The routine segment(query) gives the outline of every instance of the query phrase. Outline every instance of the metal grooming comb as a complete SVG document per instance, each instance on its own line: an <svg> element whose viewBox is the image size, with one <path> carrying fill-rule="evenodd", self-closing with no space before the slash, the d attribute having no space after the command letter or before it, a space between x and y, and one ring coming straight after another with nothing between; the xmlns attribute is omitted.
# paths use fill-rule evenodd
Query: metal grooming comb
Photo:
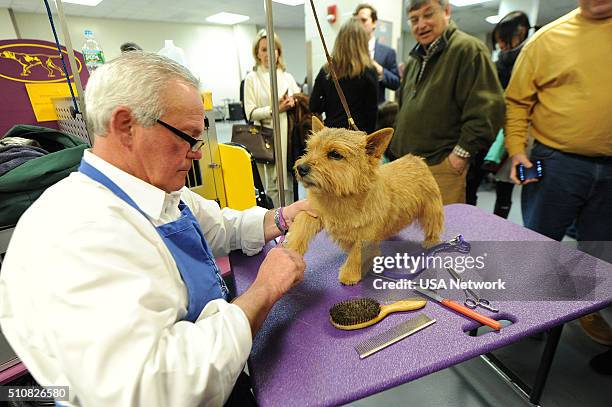
<svg viewBox="0 0 612 407"><path fill-rule="evenodd" d="M423 313L421 313L416 317L410 319L358 344L355 348L361 359L363 359L389 346L426 327L431 325L437 321Z"/></svg>

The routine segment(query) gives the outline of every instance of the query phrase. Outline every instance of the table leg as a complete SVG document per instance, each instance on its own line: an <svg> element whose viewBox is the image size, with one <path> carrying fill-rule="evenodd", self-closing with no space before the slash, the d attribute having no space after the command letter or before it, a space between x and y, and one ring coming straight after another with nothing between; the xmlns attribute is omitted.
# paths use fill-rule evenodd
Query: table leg
<svg viewBox="0 0 612 407"><path fill-rule="evenodd" d="M546 382L561 335L563 324L549 330L547 340L545 346L537 371L533 388L528 385L500 360L490 353L481 356L485 363L497 373L517 391L517 393L532 405L539 406L540 399Z"/></svg>
<svg viewBox="0 0 612 407"><path fill-rule="evenodd" d="M549 330L549 334L536 376L534 386L530 395L530 402L537 405L540 400L553 360L561 335L563 327L563 324L560 325Z"/></svg>

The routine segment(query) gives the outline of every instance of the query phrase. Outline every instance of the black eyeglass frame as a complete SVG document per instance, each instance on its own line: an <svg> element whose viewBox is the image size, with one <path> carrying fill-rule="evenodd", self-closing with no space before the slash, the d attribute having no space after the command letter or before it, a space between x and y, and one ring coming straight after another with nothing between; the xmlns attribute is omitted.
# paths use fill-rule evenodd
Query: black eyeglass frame
<svg viewBox="0 0 612 407"><path fill-rule="evenodd" d="M191 151L195 152L199 150L204 144L206 140L204 139L199 139L195 138L188 134L182 131L159 119L157 119L156 122L172 132L177 136L185 141L190 144Z"/></svg>

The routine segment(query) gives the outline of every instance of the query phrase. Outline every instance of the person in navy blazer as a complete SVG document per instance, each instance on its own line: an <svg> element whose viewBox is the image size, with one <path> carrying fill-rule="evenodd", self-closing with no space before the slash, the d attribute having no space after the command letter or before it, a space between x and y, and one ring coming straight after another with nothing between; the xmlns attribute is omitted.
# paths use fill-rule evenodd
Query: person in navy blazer
<svg viewBox="0 0 612 407"><path fill-rule="evenodd" d="M369 49L371 57L378 74L379 87L378 98L378 104L385 102L385 89L389 89L394 91L398 89L400 85L400 80L395 51L391 48L377 41L375 37L375 32L377 20L377 12L375 8L368 3L362 3L357 6L353 15L358 18L370 34Z"/></svg>

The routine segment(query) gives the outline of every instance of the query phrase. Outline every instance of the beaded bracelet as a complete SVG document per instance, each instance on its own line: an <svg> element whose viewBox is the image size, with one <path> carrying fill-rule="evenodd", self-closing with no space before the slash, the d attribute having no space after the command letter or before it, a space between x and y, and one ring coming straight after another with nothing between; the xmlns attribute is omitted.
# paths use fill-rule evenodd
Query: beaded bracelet
<svg viewBox="0 0 612 407"><path fill-rule="evenodd" d="M281 226L285 231L284 233L285 235L288 231L288 227L285 219L283 213L284 207L279 207L279 219Z"/></svg>
<svg viewBox="0 0 612 407"><path fill-rule="evenodd" d="M282 234L286 234L288 232L288 228L285 220L282 213L283 207L280 207L274 211L274 221L276 226Z"/></svg>

